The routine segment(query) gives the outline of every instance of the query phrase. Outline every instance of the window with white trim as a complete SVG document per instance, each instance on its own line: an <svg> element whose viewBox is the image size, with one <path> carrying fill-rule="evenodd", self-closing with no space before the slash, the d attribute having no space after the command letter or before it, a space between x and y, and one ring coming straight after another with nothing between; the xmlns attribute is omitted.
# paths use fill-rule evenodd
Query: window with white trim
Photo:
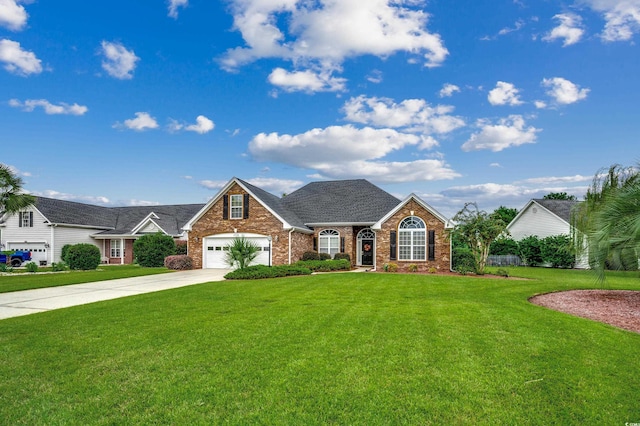
<svg viewBox="0 0 640 426"><path fill-rule="evenodd" d="M411 216L406 218L400 223L398 233L398 260L426 260L426 226L423 220L415 216Z"/></svg>
<svg viewBox="0 0 640 426"><path fill-rule="evenodd" d="M117 239L114 239L110 240L110 257L113 258L117 258L121 256L121 240Z"/></svg>
<svg viewBox="0 0 640 426"><path fill-rule="evenodd" d="M243 219L243 194L235 194L230 196L230 219Z"/></svg>
<svg viewBox="0 0 640 426"><path fill-rule="evenodd" d="M26 211L24 212L20 212L19 215L19 227L33 227L33 212Z"/></svg>
<svg viewBox="0 0 640 426"><path fill-rule="evenodd" d="M339 232L335 230L324 230L319 233L318 243L318 253L326 253L330 254L332 258L335 254L340 252L340 241Z"/></svg>

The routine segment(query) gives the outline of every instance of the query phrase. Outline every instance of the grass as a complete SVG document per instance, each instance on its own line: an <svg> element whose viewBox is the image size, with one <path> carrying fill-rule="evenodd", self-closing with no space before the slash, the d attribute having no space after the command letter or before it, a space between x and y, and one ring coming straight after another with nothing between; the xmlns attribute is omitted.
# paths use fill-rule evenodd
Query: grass
<svg viewBox="0 0 640 426"><path fill-rule="evenodd" d="M640 421L640 377L637 360L640 349L640 335L532 305L527 300L531 295L557 290L598 287L589 272L515 268L509 274L531 278L522 280L407 274L331 274L257 281L230 281L204 284L0 321L0 418L4 424L347 424L351 425L404 424L622 424ZM610 276L609 287L640 290L639 275L621 273Z"/></svg>
<svg viewBox="0 0 640 426"><path fill-rule="evenodd" d="M158 268L143 268L137 265L100 265L97 270L89 271L69 271L47 274L35 274L26 272L16 273L0 276L0 293L40 288L62 286L66 285L131 277L157 274L162 273L173 272L164 267ZM47 268L39 268L38 272L46 272Z"/></svg>

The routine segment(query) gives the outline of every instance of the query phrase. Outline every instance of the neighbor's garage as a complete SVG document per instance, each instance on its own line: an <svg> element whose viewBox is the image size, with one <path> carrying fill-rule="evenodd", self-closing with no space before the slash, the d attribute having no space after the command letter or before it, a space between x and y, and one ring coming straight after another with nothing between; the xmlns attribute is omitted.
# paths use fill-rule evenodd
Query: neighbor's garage
<svg viewBox="0 0 640 426"><path fill-rule="evenodd" d="M8 242L8 250L31 251L32 261L37 264L46 263L47 261L47 248L45 247L45 243L19 242L13 242L15 243Z"/></svg>
<svg viewBox="0 0 640 426"><path fill-rule="evenodd" d="M259 247L258 255L250 265L262 264L263 265L271 265L270 258L270 251L271 245L268 237L254 234L248 234L238 235L226 234L214 236L204 238L203 259L203 268L228 268L230 267L226 260L226 254L228 250L228 246L233 242L234 238L242 236L255 244Z"/></svg>

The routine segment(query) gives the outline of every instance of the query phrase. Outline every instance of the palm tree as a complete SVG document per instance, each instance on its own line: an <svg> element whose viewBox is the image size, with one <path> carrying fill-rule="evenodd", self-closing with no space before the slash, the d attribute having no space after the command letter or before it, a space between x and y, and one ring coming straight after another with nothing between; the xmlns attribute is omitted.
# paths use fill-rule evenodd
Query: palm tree
<svg viewBox="0 0 640 426"><path fill-rule="evenodd" d="M0 218L7 214L14 214L34 204L35 202L35 197L31 195L24 193L22 188L23 182L21 178L17 176L9 166L0 163Z"/></svg>

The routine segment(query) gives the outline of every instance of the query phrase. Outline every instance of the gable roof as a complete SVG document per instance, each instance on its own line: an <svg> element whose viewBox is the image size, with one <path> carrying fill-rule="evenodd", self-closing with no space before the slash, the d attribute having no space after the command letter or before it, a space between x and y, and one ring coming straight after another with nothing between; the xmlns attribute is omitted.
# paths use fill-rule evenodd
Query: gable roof
<svg viewBox="0 0 640 426"><path fill-rule="evenodd" d="M371 227L373 229L381 229L383 223L386 221L396 213L411 200L415 201L417 203L439 220L445 224L445 228L452 228L450 221L444 216L416 195L412 193L399 203Z"/></svg>
<svg viewBox="0 0 640 426"><path fill-rule="evenodd" d="M514 219L506 226L508 231L528 209L533 203L543 208L563 221L570 225L571 217L571 212L574 206L578 204L580 201L570 200L537 199L531 199L518 213Z"/></svg>
<svg viewBox="0 0 640 426"><path fill-rule="evenodd" d="M294 212L306 225L339 223L360 224L373 224L393 208L397 206L400 200L364 179L355 180L323 181L310 183L281 199L285 207Z"/></svg>
<svg viewBox="0 0 640 426"><path fill-rule="evenodd" d="M95 228L102 231L97 235L130 235L134 233L151 219L159 227L169 235L176 236L181 234L183 225L201 208L203 204L169 205L114 207L106 207L43 197L37 197L34 206L50 224Z"/></svg>

